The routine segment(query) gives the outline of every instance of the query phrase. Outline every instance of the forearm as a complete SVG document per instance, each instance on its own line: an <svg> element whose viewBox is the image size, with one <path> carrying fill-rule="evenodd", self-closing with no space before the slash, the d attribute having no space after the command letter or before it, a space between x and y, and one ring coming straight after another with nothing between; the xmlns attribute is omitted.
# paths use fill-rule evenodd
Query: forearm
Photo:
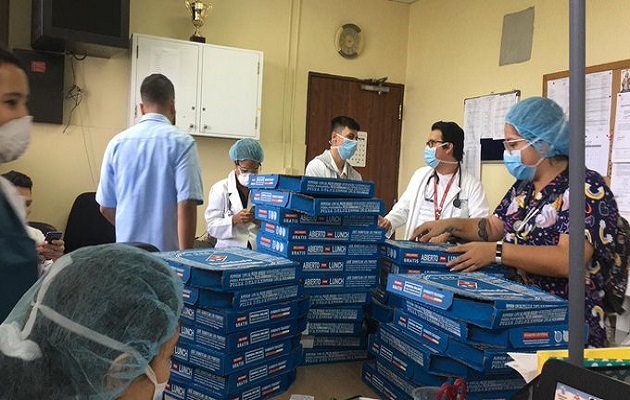
<svg viewBox="0 0 630 400"><path fill-rule="evenodd" d="M194 244L196 228L197 210L197 204L195 200L186 200L178 203L178 237L180 250L193 248Z"/></svg>
<svg viewBox="0 0 630 400"><path fill-rule="evenodd" d="M449 232L454 236L467 241L496 241L501 239L503 235L502 232L495 228L489 218L483 218L465 219L456 218L452 219L451 228L446 231Z"/></svg>
<svg viewBox="0 0 630 400"><path fill-rule="evenodd" d="M100 212L111 224L115 226L115 224L116 208L112 208L100 206Z"/></svg>

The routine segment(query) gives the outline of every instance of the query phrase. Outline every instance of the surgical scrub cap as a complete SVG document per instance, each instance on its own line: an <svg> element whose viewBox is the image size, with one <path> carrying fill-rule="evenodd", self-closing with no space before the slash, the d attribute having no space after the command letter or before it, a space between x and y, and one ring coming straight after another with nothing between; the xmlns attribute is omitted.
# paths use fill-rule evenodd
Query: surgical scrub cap
<svg viewBox="0 0 630 400"><path fill-rule="evenodd" d="M124 392L132 381L145 373L150 362L158 353L162 345L175 336L182 305L182 283L164 262L144 250L120 244L110 244L83 248L58 259L51 267L22 298L0 328L0 399L65 398L116 399Z"/></svg>
<svg viewBox="0 0 630 400"><path fill-rule="evenodd" d="M559 155L569 156L569 134L567 120L562 108L552 100L542 97L531 97L516 103L509 111L506 116L506 123L512 125L520 135L529 142L533 142L537 139L540 139L533 144L545 158L549 158ZM549 145L548 151L544 152L544 143Z"/></svg>
<svg viewBox="0 0 630 400"><path fill-rule="evenodd" d="M257 162L262 163L264 159L264 152L259 142L256 140L248 138L238 140L230 149L229 154L230 158L234 161L248 160L252 160Z"/></svg>

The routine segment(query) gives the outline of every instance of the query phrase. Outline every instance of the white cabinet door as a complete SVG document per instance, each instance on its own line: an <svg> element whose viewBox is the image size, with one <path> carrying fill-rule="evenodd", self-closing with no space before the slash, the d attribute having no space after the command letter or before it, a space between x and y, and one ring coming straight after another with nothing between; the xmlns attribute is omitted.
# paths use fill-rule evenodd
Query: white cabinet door
<svg viewBox="0 0 630 400"><path fill-rule="evenodd" d="M258 139L260 134L260 110L262 87L262 52L217 46L205 45L203 49L202 61L201 102L199 135L238 138L250 137Z"/></svg>
<svg viewBox="0 0 630 400"><path fill-rule="evenodd" d="M133 106L135 110L132 123L137 123L142 116L137 105L141 103L140 92L140 87L144 78L153 73L161 73L171 80L175 89L176 125L183 131L193 133L198 130L197 121L198 88L200 48L197 44L181 41L150 37L139 35L134 35L134 43L132 64L132 74Z"/></svg>

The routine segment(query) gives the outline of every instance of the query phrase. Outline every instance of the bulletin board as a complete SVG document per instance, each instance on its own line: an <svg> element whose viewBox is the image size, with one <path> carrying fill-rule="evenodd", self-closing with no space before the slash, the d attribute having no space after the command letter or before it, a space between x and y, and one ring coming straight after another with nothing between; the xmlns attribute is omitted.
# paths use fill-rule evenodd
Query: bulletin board
<svg viewBox="0 0 630 400"><path fill-rule="evenodd" d="M588 67L586 68L585 89L585 163L588 168L597 171L605 178L614 194L621 212L627 219L630 215L630 187L627 183L630 178L630 59ZM562 107L568 117L569 113L569 70L543 75L542 90L543 96L553 99Z"/></svg>

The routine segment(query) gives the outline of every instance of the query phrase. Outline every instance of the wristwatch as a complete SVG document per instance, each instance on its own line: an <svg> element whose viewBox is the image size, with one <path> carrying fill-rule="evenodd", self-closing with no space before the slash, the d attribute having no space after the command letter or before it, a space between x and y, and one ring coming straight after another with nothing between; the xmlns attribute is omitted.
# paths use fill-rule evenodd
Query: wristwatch
<svg viewBox="0 0 630 400"><path fill-rule="evenodd" d="M495 257L495 263L500 264L502 264L502 257L503 241L501 240L496 242Z"/></svg>

